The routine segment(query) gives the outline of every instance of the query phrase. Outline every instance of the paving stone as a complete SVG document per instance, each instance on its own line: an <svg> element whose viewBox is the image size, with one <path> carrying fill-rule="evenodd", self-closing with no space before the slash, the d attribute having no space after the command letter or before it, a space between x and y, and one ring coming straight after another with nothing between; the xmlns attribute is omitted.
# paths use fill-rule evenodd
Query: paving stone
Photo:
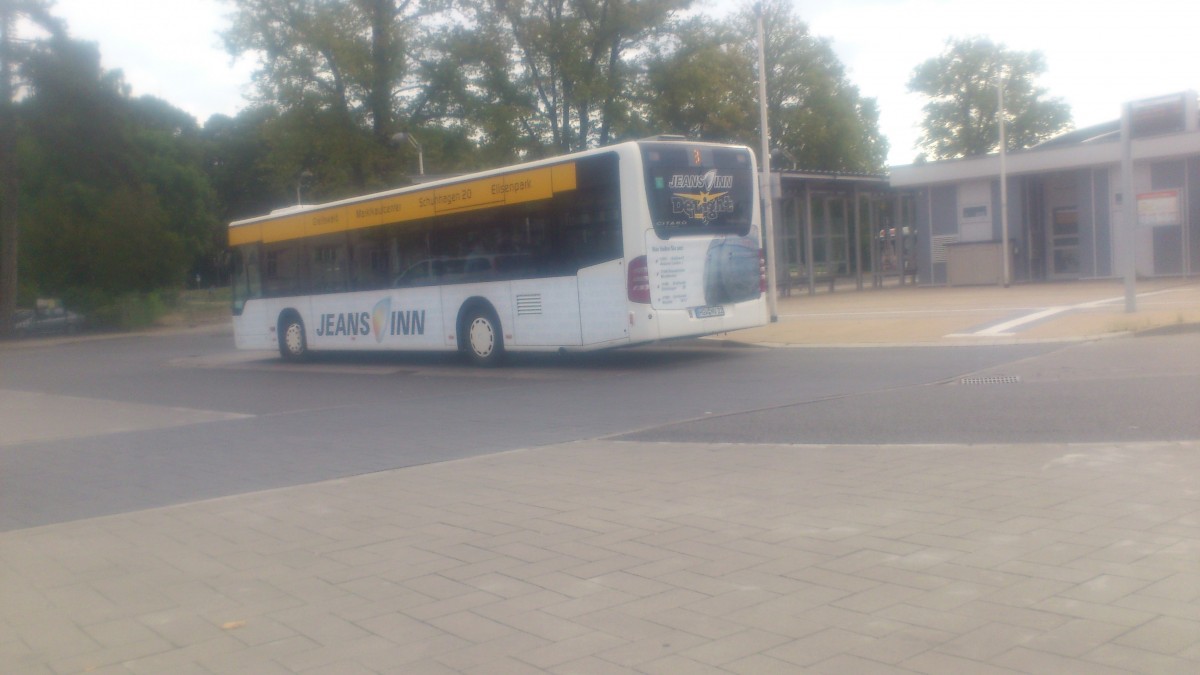
<svg viewBox="0 0 1200 675"><path fill-rule="evenodd" d="M1144 580L1122 576L1117 576L1105 574L1093 578L1072 588L1057 594L1063 597L1098 603L1109 604L1143 588L1149 584Z"/></svg>
<svg viewBox="0 0 1200 675"><path fill-rule="evenodd" d="M1053 673L1057 675L1128 675L1131 671L1121 668L1108 667L1097 663L1045 652L1023 647L1016 647L996 657L992 661L995 665L1012 669L1026 673Z"/></svg>
<svg viewBox="0 0 1200 675"><path fill-rule="evenodd" d="M679 652L682 656L715 666L720 666L767 650L790 641L790 637L759 629L752 629L718 639L709 641L701 645Z"/></svg>
<svg viewBox="0 0 1200 675"><path fill-rule="evenodd" d="M943 675L947 673L961 673L973 675L1013 675L1024 671L1016 670L932 650L923 652L899 664L900 668L905 668L915 672L931 675Z"/></svg>
<svg viewBox="0 0 1200 675"><path fill-rule="evenodd" d="M529 634L517 633L510 633L499 638L487 641L476 640L461 648L441 655L437 659L439 663L460 672L496 664L505 664L515 672L523 672L517 667L530 668L534 667L519 659L520 655L533 650L542 649L557 642Z"/></svg>
<svg viewBox="0 0 1200 675"><path fill-rule="evenodd" d="M870 673L874 675L911 675L914 671L849 654L841 654L806 668L805 672L818 674L839 675L847 673Z"/></svg>
<svg viewBox="0 0 1200 675"><path fill-rule="evenodd" d="M968 633L959 636L937 647L938 652L983 662L1016 646L1025 645L1039 634L1033 629L1001 623L992 622Z"/></svg>
<svg viewBox="0 0 1200 675"><path fill-rule="evenodd" d="M1200 661L1162 654L1155 651L1149 651L1112 643L1100 646L1083 657L1085 661L1123 669L1137 673L1176 675L1191 675L1200 671Z"/></svg>
<svg viewBox="0 0 1200 675"><path fill-rule="evenodd" d="M670 655L677 654L687 649L708 643L710 639L695 634L673 629L668 633L649 638L626 642L618 646L598 652L597 656L606 661L628 668L635 668L640 665L660 660Z"/></svg>
<svg viewBox="0 0 1200 675"><path fill-rule="evenodd" d="M764 651L765 655L802 667L807 667L843 653L852 652L873 642L874 638L859 633L836 628L829 628Z"/></svg>
<svg viewBox="0 0 1200 675"><path fill-rule="evenodd" d="M1170 617L1158 617L1116 638L1115 642L1122 645L1165 654L1176 654L1200 642L1200 621L1191 621Z"/></svg>
<svg viewBox="0 0 1200 675"><path fill-rule="evenodd" d="M1194 601L1186 601L1156 597L1135 593L1116 600L1113 605L1119 607L1146 612L1154 615L1170 617L1192 621L1200 621L1200 603Z"/></svg>
<svg viewBox="0 0 1200 675"><path fill-rule="evenodd" d="M549 669L550 673L565 675L634 675L638 671L598 658L589 656L584 658L555 666ZM524 673L531 675L539 675L548 671L533 668L527 665L522 666L530 670L506 670L507 663L501 663L498 670L494 670L488 667L481 667L477 670L469 670L468 673L478 673L478 675L488 675L510 673L517 675Z"/></svg>
<svg viewBox="0 0 1200 675"><path fill-rule="evenodd" d="M1087 620L1080 619L1069 621L1050 630L1038 633L1024 645L1035 650L1057 654L1066 657L1080 657L1095 648L1125 634L1129 631L1128 627Z"/></svg>
<svg viewBox="0 0 1200 675"><path fill-rule="evenodd" d="M903 602L922 595L923 591L911 587L892 584L883 584L873 588L836 600L832 604L837 607L854 611L866 613L873 613L889 606Z"/></svg>
<svg viewBox="0 0 1200 675"><path fill-rule="evenodd" d="M794 675L797 671L797 665L783 660L777 659L761 654L756 654L724 665L723 669L727 672L732 672L741 675ZM868 670L851 669L843 672L871 672Z"/></svg>
<svg viewBox="0 0 1200 675"><path fill-rule="evenodd" d="M619 638L599 632L596 632L564 640L532 650L525 651L519 655L520 659L527 662L536 667L546 669L590 656L595 656L624 642Z"/></svg>
<svg viewBox="0 0 1200 675"><path fill-rule="evenodd" d="M850 651L850 655L863 658L871 661L894 665L956 639L957 634L913 626L898 629Z"/></svg>

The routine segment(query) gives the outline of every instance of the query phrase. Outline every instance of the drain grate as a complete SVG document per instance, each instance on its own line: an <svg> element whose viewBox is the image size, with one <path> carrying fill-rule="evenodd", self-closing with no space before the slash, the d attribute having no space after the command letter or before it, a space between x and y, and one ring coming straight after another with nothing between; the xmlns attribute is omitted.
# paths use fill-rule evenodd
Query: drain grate
<svg viewBox="0 0 1200 675"><path fill-rule="evenodd" d="M1017 384L1021 382L1020 376L1008 375L994 375L992 376L979 376L965 377L960 380L960 384L967 385L1007 384Z"/></svg>

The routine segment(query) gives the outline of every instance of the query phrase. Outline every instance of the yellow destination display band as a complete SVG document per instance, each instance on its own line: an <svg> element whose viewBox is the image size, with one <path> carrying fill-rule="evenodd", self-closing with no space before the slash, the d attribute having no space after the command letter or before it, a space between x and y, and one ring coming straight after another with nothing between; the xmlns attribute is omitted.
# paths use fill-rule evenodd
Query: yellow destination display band
<svg viewBox="0 0 1200 675"><path fill-rule="evenodd" d="M576 189L576 172L573 162L490 177L364 200L353 203L315 209L231 227L229 231L229 244L233 246L257 242L268 243L435 217L441 215L547 199L558 193Z"/></svg>

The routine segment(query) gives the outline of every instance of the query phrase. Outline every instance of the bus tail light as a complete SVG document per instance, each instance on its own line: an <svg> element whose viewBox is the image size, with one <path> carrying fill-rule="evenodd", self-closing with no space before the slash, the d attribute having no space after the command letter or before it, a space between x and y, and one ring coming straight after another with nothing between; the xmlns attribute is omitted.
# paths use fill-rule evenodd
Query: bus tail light
<svg viewBox="0 0 1200 675"><path fill-rule="evenodd" d="M648 261L646 256L640 256L631 260L628 267L627 287L628 299L632 302L646 304L651 303L650 282L648 267Z"/></svg>
<svg viewBox="0 0 1200 675"><path fill-rule="evenodd" d="M759 282L760 294L768 292L768 281L766 265L766 260L764 250L760 248L759 252L760 270L760 277Z"/></svg>

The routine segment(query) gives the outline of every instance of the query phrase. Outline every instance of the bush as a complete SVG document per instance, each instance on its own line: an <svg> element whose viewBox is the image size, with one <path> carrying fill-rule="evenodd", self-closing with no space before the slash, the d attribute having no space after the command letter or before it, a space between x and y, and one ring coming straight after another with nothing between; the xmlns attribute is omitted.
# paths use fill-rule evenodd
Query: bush
<svg viewBox="0 0 1200 675"><path fill-rule="evenodd" d="M179 308L182 300L181 293L181 289L175 288L167 288L155 292L151 295L157 295L159 299L166 308L173 310Z"/></svg>
<svg viewBox="0 0 1200 675"><path fill-rule="evenodd" d="M144 328L152 325L167 312L167 307L159 293L150 291L149 293L127 293L117 297L106 303L94 308L89 316L89 323L96 327L123 330L128 330Z"/></svg>

